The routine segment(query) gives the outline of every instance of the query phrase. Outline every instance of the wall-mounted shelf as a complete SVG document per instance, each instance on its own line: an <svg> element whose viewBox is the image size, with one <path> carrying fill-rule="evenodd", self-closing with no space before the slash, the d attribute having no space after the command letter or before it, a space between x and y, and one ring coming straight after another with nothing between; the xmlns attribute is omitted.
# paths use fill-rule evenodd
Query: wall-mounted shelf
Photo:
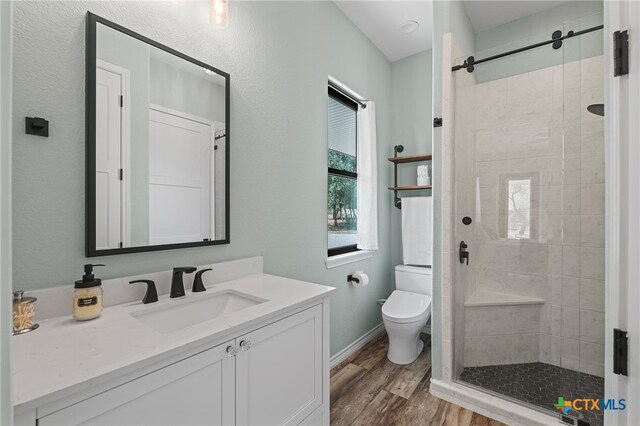
<svg viewBox="0 0 640 426"><path fill-rule="evenodd" d="M394 206L401 209L401 200L398 196L398 191L417 190L433 189L431 185L427 186L398 186L397 170L398 164L411 163L426 161L432 161L432 154L422 154L402 156L398 156L398 153L403 152L404 148L401 144L394 147L394 156L387 159L393 163L394 163L394 186L387 188L394 191Z"/></svg>
<svg viewBox="0 0 640 426"><path fill-rule="evenodd" d="M432 186L398 186L396 187L388 187L389 190L398 191L415 190L432 189Z"/></svg>
<svg viewBox="0 0 640 426"><path fill-rule="evenodd" d="M410 163L415 162L428 161L432 160L432 154L418 154L420 155L401 156L391 157L387 159L392 162L397 164L402 163Z"/></svg>

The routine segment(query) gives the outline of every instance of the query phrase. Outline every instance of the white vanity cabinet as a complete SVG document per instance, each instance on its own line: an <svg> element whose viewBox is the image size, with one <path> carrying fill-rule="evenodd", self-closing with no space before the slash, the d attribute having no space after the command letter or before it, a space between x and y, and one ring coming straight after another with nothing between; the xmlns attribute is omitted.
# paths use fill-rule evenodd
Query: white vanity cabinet
<svg viewBox="0 0 640 426"><path fill-rule="evenodd" d="M197 353L89 397L78 395L65 399L71 403L55 411L35 409L38 426L87 424L94 425L293 425L304 423L328 423L328 347L327 321L323 321L323 307L328 312L326 301L272 322L267 322L211 348Z"/></svg>
<svg viewBox="0 0 640 426"><path fill-rule="evenodd" d="M118 425L225 425L234 423L235 361L227 355L226 348L234 343L228 342L185 359L53 413L38 419L38 426L58 425L62 426L81 425L109 426Z"/></svg>
<svg viewBox="0 0 640 426"><path fill-rule="evenodd" d="M320 305L300 313L249 333L236 340L240 348L236 361L236 420L238 425L266 425L299 424L323 403L322 313Z"/></svg>

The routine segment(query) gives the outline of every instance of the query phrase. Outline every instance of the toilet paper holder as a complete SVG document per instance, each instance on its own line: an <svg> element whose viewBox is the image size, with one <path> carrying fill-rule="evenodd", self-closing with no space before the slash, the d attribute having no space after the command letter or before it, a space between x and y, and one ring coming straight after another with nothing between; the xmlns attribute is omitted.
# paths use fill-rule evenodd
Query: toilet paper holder
<svg viewBox="0 0 640 426"><path fill-rule="evenodd" d="M352 275L354 274L349 274L347 277L347 282L352 283L350 282L354 282L358 284L360 283L360 280L357 278Z"/></svg>

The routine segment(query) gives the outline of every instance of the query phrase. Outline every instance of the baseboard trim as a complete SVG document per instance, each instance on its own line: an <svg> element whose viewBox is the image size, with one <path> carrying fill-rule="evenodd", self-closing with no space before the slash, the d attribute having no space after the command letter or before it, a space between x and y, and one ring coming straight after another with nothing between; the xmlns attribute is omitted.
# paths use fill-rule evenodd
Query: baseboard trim
<svg viewBox="0 0 640 426"><path fill-rule="evenodd" d="M562 425L558 417L546 414L540 411L528 408L505 399L485 393L457 383L431 379L430 390L431 394L441 399L473 411L485 416L509 425L537 426L554 425Z"/></svg>
<svg viewBox="0 0 640 426"><path fill-rule="evenodd" d="M383 323L381 323L375 327L356 340L339 352L330 358L330 368L332 369L376 337L383 331L384 331L384 327Z"/></svg>

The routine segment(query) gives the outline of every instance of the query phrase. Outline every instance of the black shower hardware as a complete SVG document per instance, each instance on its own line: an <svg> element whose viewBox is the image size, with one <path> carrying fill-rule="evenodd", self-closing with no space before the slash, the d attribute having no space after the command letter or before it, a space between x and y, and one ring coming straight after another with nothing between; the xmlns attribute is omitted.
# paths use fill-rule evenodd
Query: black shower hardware
<svg viewBox="0 0 640 426"><path fill-rule="evenodd" d="M147 283L147 290L143 299L142 300L143 304L154 303L158 301L158 296L156 288L154 281L150 280L146 280L142 279L143 280L138 280L130 281L129 284L142 283Z"/></svg>
<svg viewBox="0 0 640 426"><path fill-rule="evenodd" d="M205 289L202 279L202 276L205 272L214 270L210 268L209 268L198 271L195 276L192 288L192 292L201 292L206 291L206 287Z"/></svg>
<svg viewBox="0 0 640 426"><path fill-rule="evenodd" d="M470 225L472 222L472 218L468 216L464 216L466 217L463 217L462 222L464 225Z"/></svg>
<svg viewBox="0 0 640 426"><path fill-rule="evenodd" d="M461 264L464 264L466 259L466 263L468 266L469 262L469 253L467 250L468 244L463 241L461 241L459 247L459 260Z"/></svg>
<svg viewBox="0 0 640 426"><path fill-rule="evenodd" d="M553 33L551 39L513 50L481 59L477 59L471 55L460 65L452 66L452 71L456 71L465 68L470 73L474 71L475 67L479 64L501 58L550 44L552 44L553 49L559 49L562 45L562 41L572 37L578 36L603 29L604 25L600 25L575 32L570 30L566 35L562 36L562 32L558 30Z"/></svg>
<svg viewBox="0 0 640 426"><path fill-rule="evenodd" d="M593 114L600 116L604 116L604 104L593 104L588 106L587 105L587 110Z"/></svg>

